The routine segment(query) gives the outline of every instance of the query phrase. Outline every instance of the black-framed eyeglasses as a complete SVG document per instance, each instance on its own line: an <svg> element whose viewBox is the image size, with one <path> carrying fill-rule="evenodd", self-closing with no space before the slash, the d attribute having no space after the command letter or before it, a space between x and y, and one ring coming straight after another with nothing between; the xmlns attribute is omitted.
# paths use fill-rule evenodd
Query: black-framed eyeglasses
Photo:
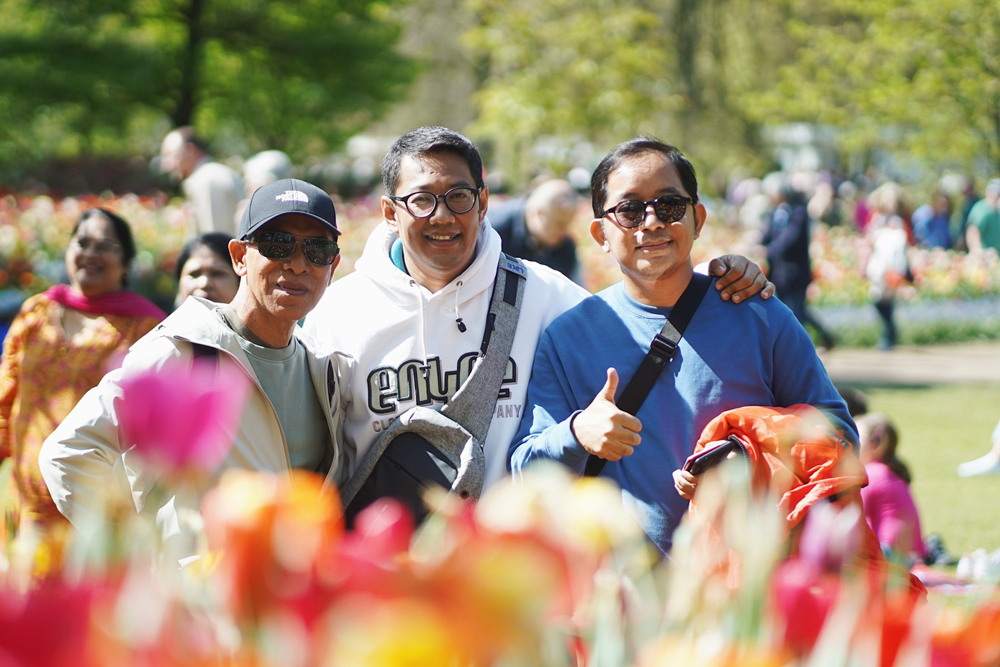
<svg viewBox="0 0 1000 667"><path fill-rule="evenodd" d="M647 207L652 206L657 219L666 224L670 224L680 221L686 213L688 204L693 204L693 200L689 197L678 195L665 195L650 201L642 201L633 199L623 200L613 207L609 208L602 213L602 217L611 214L614 222L624 229L633 229L641 226L646 216Z"/></svg>
<svg viewBox="0 0 1000 667"><path fill-rule="evenodd" d="M122 246L118 243L109 239L93 239L86 237L78 237L70 243L78 252L84 252L90 250L98 254L107 255L117 254L122 251Z"/></svg>
<svg viewBox="0 0 1000 667"><path fill-rule="evenodd" d="M403 203L407 211L413 216L419 218L427 218L432 216L436 210L439 201L443 199L447 208L454 214L463 214L469 212L476 204L481 188L476 188L462 186L451 189L439 196L427 191L419 191L400 197L390 196L391 200Z"/></svg>
<svg viewBox="0 0 1000 667"><path fill-rule="evenodd" d="M319 237L303 237L280 231L267 231L257 235L247 237L247 242L256 244L259 253L267 259L276 260L287 258L293 253L298 243L302 242L306 258L312 263L319 266L328 266L332 264L339 253L339 248L336 240Z"/></svg>

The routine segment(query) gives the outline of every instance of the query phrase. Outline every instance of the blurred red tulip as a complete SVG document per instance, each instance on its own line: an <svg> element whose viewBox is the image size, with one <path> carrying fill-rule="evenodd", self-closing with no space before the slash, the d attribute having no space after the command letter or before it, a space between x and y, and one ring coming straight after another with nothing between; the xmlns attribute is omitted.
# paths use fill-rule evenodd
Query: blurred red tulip
<svg viewBox="0 0 1000 667"><path fill-rule="evenodd" d="M815 563L800 559L792 559L781 563L775 572L772 582L772 600L780 615L778 620L784 624L784 645L798 655L809 655L836 600L839 589L839 577L824 572Z"/></svg>
<svg viewBox="0 0 1000 667"><path fill-rule="evenodd" d="M23 595L4 588L0 589L0 665L15 667L60 667L64 665L87 665L96 664L88 655L88 639L91 629L91 609L97 595L92 587L73 587L60 582L50 582Z"/></svg>
<svg viewBox="0 0 1000 667"><path fill-rule="evenodd" d="M335 553L343 535L340 504L336 495L324 492L322 476L296 469L287 478L242 470L229 470L202 501L202 512L210 547L223 555L216 572L235 618L252 624L284 605L299 612L308 624L323 610L325 593L316 583L317 571L329 553Z"/></svg>

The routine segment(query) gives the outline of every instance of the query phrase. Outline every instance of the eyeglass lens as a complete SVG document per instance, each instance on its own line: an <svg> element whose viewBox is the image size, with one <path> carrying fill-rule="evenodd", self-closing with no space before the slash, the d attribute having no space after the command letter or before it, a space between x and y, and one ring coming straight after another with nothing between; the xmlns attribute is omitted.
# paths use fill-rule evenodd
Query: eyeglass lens
<svg viewBox="0 0 1000 667"><path fill-rule="evenodd" d="M256 242L261 255L269 259L284 259L291 255L300 239L291 234L283 232L266 232L256 237L251 237L250 240ZM306 258L315 265L328 266L333 263L339 251L336 241L327 239L315 238L305 238L301 240Z"/></svg>
<svg viewBox="0 0 1000 667"><path fill-rule="evenodd" d="M664 196L656 199L651 202L644 202L637 200L624 200L614 209L617 220L622 226L631 227L639 227L645 218L647 204L652 204L656 217L665 224L671 224L684 218L689 200L683 197L673 196Z"/></svg>
<svg viewBox="0 0 1000 667"><path fill-rule="evenodd" d="M98 240L85 237L80 237L73 240L73 244L81 252L92 250L97 253L102 254L110 254L120 250L120 245L114 241L107 239L102 239Z"/></svg>
<svg viewBox="0 0 1000 667"><path fill-rule="evenodd" d="M456 187L439 196L429 192L419 191L402 198L409 212L416 217L430 217L436 209L439 199L443 197L445 204L449 210L456 214L463 214L469 212L475 205L477 192L474 188Z"/></svg>

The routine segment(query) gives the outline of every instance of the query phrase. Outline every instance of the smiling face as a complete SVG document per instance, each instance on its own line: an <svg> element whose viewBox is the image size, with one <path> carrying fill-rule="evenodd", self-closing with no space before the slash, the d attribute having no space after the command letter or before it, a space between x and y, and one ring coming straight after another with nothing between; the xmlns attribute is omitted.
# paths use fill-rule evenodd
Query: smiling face
<svg viewBox="0 0 1000 667"><path fill-rule="evenodd" d="M178 288L178 304L191 295L219 303L229 303L235 297L239 284L239 278L234 271L229 256L224 259L207 246L199 245L194 248L181 270Z"/></svg>
<svg viewBox="0 0 1000 667"><path fill-rule="evenodd" d="M698 238L707 213L701 204L689 205L683 218L676 223L664 224L648 206L643 223L635 229L621 229L610 215L591 221L591 234L604 250L615 258L624 274L626 291L639 302L657 306L672 306L687 285L694 270L690 255L694 240ZM649 201L665 195L689 196L673 163L659 152L645 152L625 159L608 177L606 206L610 208L626 199Z"/></svg>
<svg viewBox="0 0 1000 667"><path fill-rule="evenodd" d="M74 291L88 297L94 297L122 289L127 270L121 245L111 222L104 215L96 214L88 217L80 223L70 242L65 259L71 286Z"/></svg>
<svg viewBox="0 0 1000 667"><path fill-rule="evenodd" d="M466 269L474 259L479 230L487 210L488 192L485 186L480 193L475 206L467 213L455 214L440 199L433 215L428 218L418 218L410 214L403 203L383 196L381 201L382 213L391 230L398 234L403 244L404 259L408 272L417 282L433 292L440 290ZM418 191L426 191L439 196L456 187L476 188L476 183L465 159L457 153L443 150L416 156L407 154L401 159L396 196L405 196Z"/></svg>
<svg viewBox="0 0 1000 667"><path fill-rule="evenodd" d="M330 266L317 265L306 259L302 242L297 243L291 255L282 259L269 259L261 254L256 244L235 240L229 243L235 271L241 278L239 290L232 304L241 319L253 333L273 347L285 347L289 342L296 323L312 310L331 281L335 269L339 262L339 255ZM334 234L330 229L313 218L302 214L288 213L274 219L254 233L261 234L267 231L280 231L303 237L334 239Z"/></svg>

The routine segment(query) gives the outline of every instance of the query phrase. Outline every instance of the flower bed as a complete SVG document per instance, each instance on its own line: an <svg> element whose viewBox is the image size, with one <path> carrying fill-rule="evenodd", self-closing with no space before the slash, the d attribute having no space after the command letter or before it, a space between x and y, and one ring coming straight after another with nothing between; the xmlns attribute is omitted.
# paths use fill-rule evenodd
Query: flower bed
<svg viewBox="0 0 1000 667"><path fill-rule="evenodd" d="M6 544L0 562L0 655L13 665L408 665L775 665L988 666L1000 662L1000 600L993 586L966 587L961 597L933 593L926 604L915 600L903 576L882 586L851 564L852 520L832 509L809 519L798 557L786 558L775 506L748 500L745 487L731 483L697 515L688 515L677 534L671 561L655 561L638 528L622 510L619 491L605 481L573 479L558 466L540 467L519 485L499 485L475 507L436 497L440 512L415 535L410 517L389 500L363 514L355 531L344 532L335 495L321 495L319 476L294 472L290 480L242 471L228 472L202 503L207 541L200 560L181 569L166 562L150 568L160 552L152 525L136 515L99 539L100 550L51 534L42 539L24 528L18 541Z"/></svg>
<svg viewBox="0 0 1000 667"><path fill-rule="evenodd" d="M167 197L99 196L55 200L42 196L32 198L9 195L0 199L0 288L15 287L35 293L60 278L63 256L73 223L83 211L92 206L105 206L123 215L132 225L139 250L134 274L139 290L168 303L174 288L169 275L178 252L193 227L185 207L177 200L170 201ZM914 290L904 296L913 302L1000 296L1000 262L993 253L976 256L950 251L910 248L909 255L916 281ZM845 227L816 226L811 247L815 280L810 293L811 302L817 306L858 305L868 302L867 287L858 260L865 255L865 240ZM338 277L351 272L370 232L381 219L377 198L337 203L343 258ZM694 248L697 262L727 253L741 253L762 262L753 230L742 230L711 217ZM586 286L592 293L621 279L616 264L589 238L589 221L580 221L574 230L586 278Z"/></svg>
<svg viewBox="0 0 1000 667"><path fill-rule="evenodd" d="M536 464L519 480L496 484L474 505L442 491L426 495L435 514L415 533L412 519L395 500L380 501L360 514L353 530L345 530L337 493L324 488L324 477L301 471L278 475L231 469L209 484L225 452L245 386L213 366L189 368L181 364L136 375L123 382L118 412L130 470L139 475L147 510L136 514L132 494L108 489L77 517L86 540L65 525L38 527L27 521L0 531L0 657L5 665L427 665L771 665L992 666L1000 662L1000 596L993 580L974 586L948 580L961 599L934 595L926 602L904 567L884 562L857 503L800 503L806 518L801 533L783 498L751 493L746 469L736 461L705 473L698 486L697 511L688 512L675 535L670 559L659 559L621 502L622 493L607 479L575 477L558 464ZM0 489L10 489L11 461L0 466ZM197 387L190 401L170 400L182 387ZM176 519L158 523L160 507L172 508ZM0 509L10 517L9 498L0 494ZM200 513L187 509L198 496Z"/></svg>

